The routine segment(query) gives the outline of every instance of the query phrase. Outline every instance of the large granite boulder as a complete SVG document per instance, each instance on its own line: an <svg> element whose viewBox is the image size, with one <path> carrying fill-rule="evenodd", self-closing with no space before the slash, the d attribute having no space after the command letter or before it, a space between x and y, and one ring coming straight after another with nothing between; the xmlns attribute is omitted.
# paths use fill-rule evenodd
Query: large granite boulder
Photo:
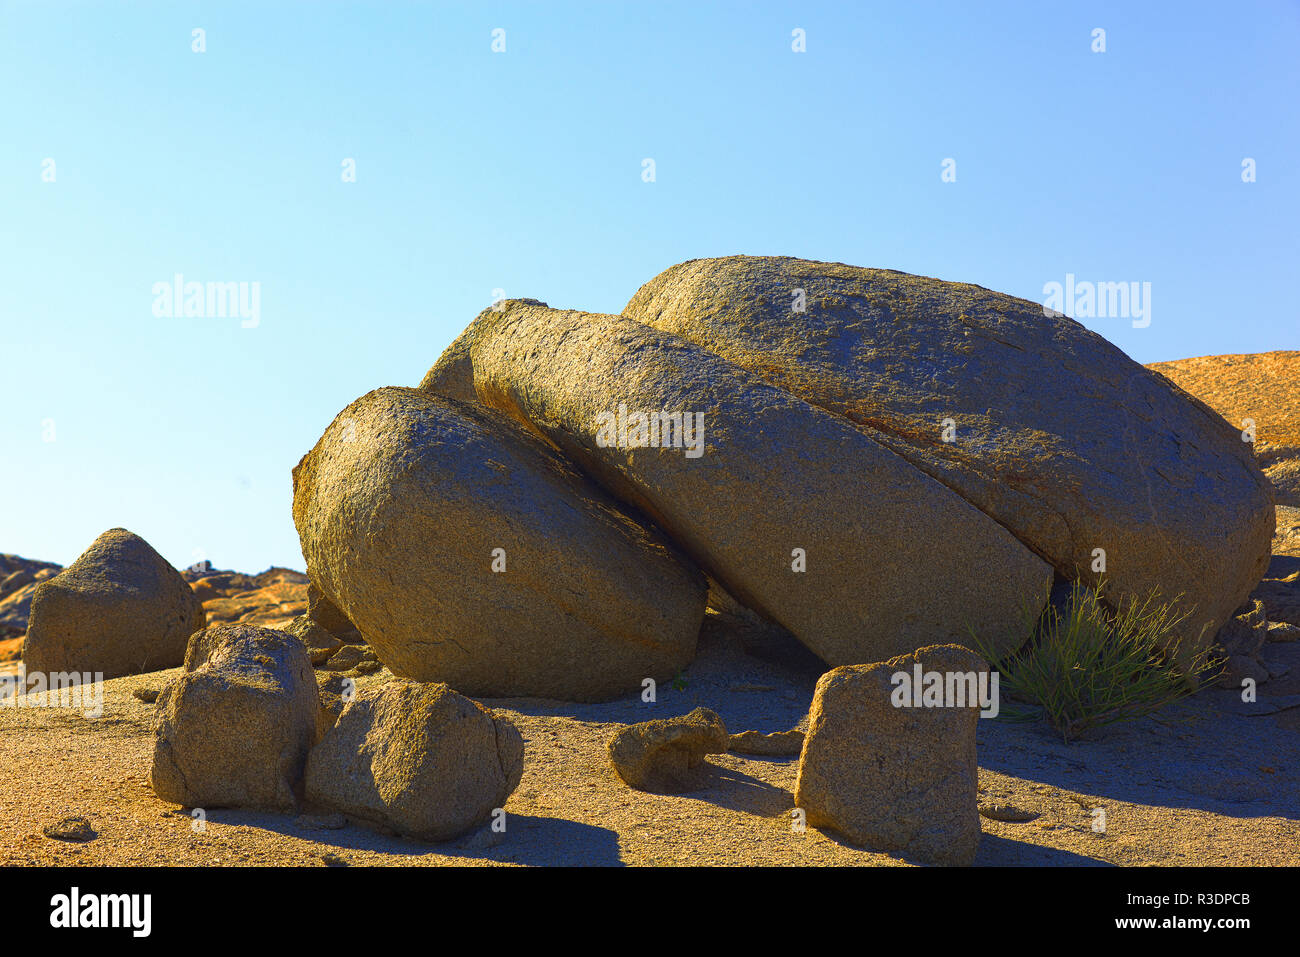
<svg viewBox="0 0 1300 957"><path fill-rule="evenodd" d="M1022 613L1035 614L1046 601L1053 576L1048 566L970 504L837 416L760 381L731 363L676 337L620 317L559 310L512 302L481 316L469 350L478 398L537 429L616 496L650 516L738 600L782 625L826 662L840 664L879 660L937 641L963 639L971 627L1001 650L1016 647L1026 638ZM641 447L631 419L638 415L677 416L676 424L660 427L658 447ZM689 421L700 431L677 429Z"/></svg>
<svg viewBox="0 0 1300 957"><path fill-rule="evenodd" d="M1073 319L1046 315L1042 305L973 286L883 270L780 257L737 256L690 261L670 268L640 288L623 311L626 316L684 338L743 367L764 380L838 415L972 503L1048 561L1065 577L1092 580L1096 549L1103 549L1111 594L1141 595L1158 586L1167 599L1179 594L1197 609L1187 622L1187 634L1210 636L1244 600L1267 566L1274 518L1268 484L1242 435L1214 412Z"/></svg>
<svg viewBox="0 0 1300 957"><path fill-rule="evenodd" d="M34 586L27 634L22 651L28 672L100 672L107 679L170 668L182 664L190 636L205 625L204 608L180 573L140 537L120 527L106 531L66 570Z"/></svg>
<svg viewBox="0 0 1300 957"><path fill-rule="evenodd" d="M157 702L157 735L151 777L152 787L160 798L188 807L238 807L289 809L296 807L308 752L316 739L320 705L316 682L306 648L297 638L276 630L242 624L217 624L192 635L181 675L164 689Z"/></svg>
<svg viewBox="0 0 1300 957"><path fill-rule="evenodd" d="M816 687L796 782L795 801L811 825L834 829L856 844L903 854L930 864L967 865L973 861L981 833L978 809L978 769L976 756L977 694L969 694L989 667L976 653L958 645L926 647L886 662L836 668L822 676ZM927 700L923 690L930 674L938 674L946 693L950 676L962 676L964 698L942 696ZM921 685L904 685L894 677L902 673L913 683L919 666Z"/></svg>
<svg viewBox="0 0 1300 957"><path fill-rule="evenodd" d="M306 797L314 804L426 841L448 840L488 820L494 810L503 806L522 778L524 741L511 721L439 683L426 684L401 680L360 692L343 707L337 721L311 752L306 774Z"/></svg>
<svg viewBox="0 0 1300 957"><path fill-rule="evenodd" d="M384 388L367 394L343 411L294 471L294 518L313 579L322 592L357 627L393 674L423 681L446 681L468 694L598 700L637 690L645 678L669 679L692 660L707 593L703 577L658 531L627 514L544 443L498 413L412 389Z"/></svg>

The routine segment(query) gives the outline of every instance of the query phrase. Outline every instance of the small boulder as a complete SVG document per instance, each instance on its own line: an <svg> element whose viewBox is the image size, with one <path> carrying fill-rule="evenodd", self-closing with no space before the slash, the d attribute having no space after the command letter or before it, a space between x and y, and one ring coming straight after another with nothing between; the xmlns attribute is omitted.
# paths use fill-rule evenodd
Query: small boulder
<svg viewBox="0 0 1300 957"><path fill-rule="evenodd" d="M343 647L342 641L308 616L299 616L284 628L285 632L299 638L307 649L313 666L323 665L333 654Z"/></svg>
<svg viewBox="0 0 1300 957"><path fill-rule="evenodd" d="M608 747L613 766L624 782L638 790L666 793L679 793L697 788L705 780L700 768L706 754L727 752L729 745L729 735L720 717L711 710L698 707L685 716L653 720L631 725L619 731L610 741Z"/></svg>
<svg viewBox="0 0 1300 957"><path fill-rule="evenodd" d="M976 751L977 705L912 706L908 696L906 706L895 706L895 675L901 673L913 681L917 665L925 675L977 677L990 669L981 657L959 645L923 647L914 653L879 663L839 667L828 672L817 683L796 785L795 800L810 825L833 828L854 843L903 854L931 864L966 865L973 861L980 837Z"/></svg>
<svg viewBox="0 0 1300 957"><path fill-rule="evenodd" d="M69 568L35 586L23 655L28 672L101 672L106 679L166 669L182 664L190 636L205 625L204 609L184 578L141 537L119 527L104 532Z"/></svg>
<svg viewBox="0 0 1300 957"><path fill-rule="evenodd" d="M325 662L323 666L326 670L342 672L351 670L361 662L365 653L362 647L354 645L345 645L329 657Z"/></svg>
<svg viewBox="0 0 1300 957"><path fill-rule="evenodd" d="M188 807L240 807L294 809L308 752L316 737L320 703L308 653L299 639L279 631L243 624L218 624L196 633L190 641L182 674L159 695L157 732L151 780L158 797Z"/></svg>
<svg viewBox="0 0 1300 957"><path fill-rule="evenodd" d="M1256 656L1268 640L1269 623L1266 617L1264 602L1258 599L1252 599L1244 606L1238 609L1219 631L1217 641L1229 655Z"/></svg>
<svg viewBox="0 0 1300 957"><path fill-rule="evenodd" d="M520 733L508 719L453 691L445 684L400 680L360 692L343 709L337 723L311 752L306 774L306 795L312 803L422 840L439 841L453 838L488 820L494 809L501 807L520 782L523 768L524 744Z"/></svg>

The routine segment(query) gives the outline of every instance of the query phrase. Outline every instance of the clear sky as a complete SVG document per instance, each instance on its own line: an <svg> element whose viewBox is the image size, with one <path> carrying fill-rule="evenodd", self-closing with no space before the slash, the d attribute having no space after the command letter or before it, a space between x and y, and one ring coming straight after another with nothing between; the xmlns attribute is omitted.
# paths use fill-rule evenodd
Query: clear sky
<svg viewBox="0 0 1300 957"><path fill-rule="evenodd" d="M381 384L412 385L497 290L591 311L618 312L641 283L680 260L737 253L790 255L882 267L975 283L1041 302L1050 281L1150 282L1150 325L1136 329L1128 318L1081 318L1139 361L1300 347L1296 294L1300 251L1300 4L1280 0L1234 3L464 3L88 3L0 0L0 409L0 550L67 564L106 527L132 528L178 566L203 558L244 571L303 564L290 514L290 470L343 405ZM180 274L186 282L259 284L258 321L166 314L154 288ZM1256 182L1242 182L1243 159L1254 159ZM1093 52L1095 28L1105 29L1105 52Z"/></svg>

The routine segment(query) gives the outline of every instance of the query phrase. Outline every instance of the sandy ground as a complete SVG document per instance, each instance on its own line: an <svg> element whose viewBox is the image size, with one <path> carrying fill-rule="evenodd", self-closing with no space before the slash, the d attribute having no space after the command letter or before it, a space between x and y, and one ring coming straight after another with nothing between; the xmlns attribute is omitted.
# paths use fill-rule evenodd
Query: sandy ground
<svg viewBox="0 0 1300 957"><path fill-rule="evenodd" d="M0 708L0 865L327 865L327 858L353 865L535 864L896 865L906 861L848 845L827 832L793 830L791 815L797 760L715 755L709 785L689 795L663 796L631 791L612 771L605 750L608 739L625 723L684 713L699 704L715 709L732 730L786 730L804 719L817 673L774 664L744 654L736 634L707 630L682 690L661 686L657 704L635 698L593 706L529 699L485 700L517 723L527 743L523 781L507 804L507 832L495 835L487 828L445 844L423 844L337 821L234 810L209 810L202 828L183 810L159 800L148 787L154 706L132 697L137 688L160 688L175 671L107 681L103 716L93 720L67 708ZM1300 707L1256 716L1241 714L1237 694L1209 689L1152 717L1113 727L1093 741L1064 745L1042 726L980 720L979 740L981 798L1040 814L1024 824L984 820L979 865L1300 864ZM1300 694L1300 643L1269 645L1269 663L1291 671L1261 688L1261 701ZM68 815L85 815L99 835L86 844L73 844L43 836L43 828ZM1106 832L1094 833L1092 810L1105 811ZM382 672L358 680L362 686L389 677Z"/></svg>

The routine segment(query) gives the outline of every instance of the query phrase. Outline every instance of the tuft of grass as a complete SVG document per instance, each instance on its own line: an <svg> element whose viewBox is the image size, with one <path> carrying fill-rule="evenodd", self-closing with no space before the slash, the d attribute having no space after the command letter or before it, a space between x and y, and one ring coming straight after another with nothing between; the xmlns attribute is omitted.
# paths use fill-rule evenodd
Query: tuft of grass
<svg viewBox="0 0 1300 957"><path fill-rule="evenodd" d="M1023 616L1027 639L1019 651L1000 657L992 654L988 644L968 628L975 649L1000 673L1000 688L1021 704L1003 705L1001 714L1010 720L1044 719L1068 742L1095 728L1147 715L1196 691L1200 678L1223 663L1211 657L1208 647L1192 655L1180 666L1178 629L1192 609L1176 613L1177 599L1162 603L1157 589L1141 600L1129 598L1110 608L1103 599L1104 582L1092 587L1075 582L1064 614L1050 604L1039 614L1028 608Z"/></svg>

